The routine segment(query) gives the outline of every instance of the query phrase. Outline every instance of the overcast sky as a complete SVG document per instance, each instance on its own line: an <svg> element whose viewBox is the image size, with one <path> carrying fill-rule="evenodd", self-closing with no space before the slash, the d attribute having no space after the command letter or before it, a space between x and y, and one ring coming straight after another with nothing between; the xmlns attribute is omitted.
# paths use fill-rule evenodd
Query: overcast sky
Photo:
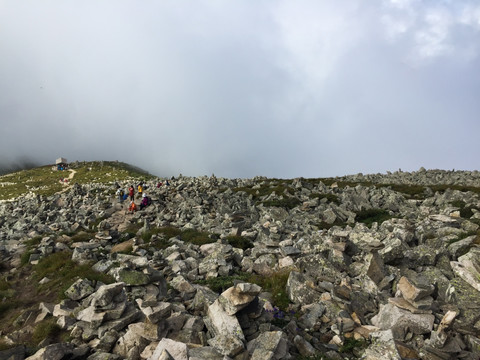
<svg viewBox="0 0 480 360"><path fill-rule="evenodd" d="M159 176L186 175L194 176L209 175L247 178L259 175L282 178L339 176L361 172L414 171L420 168L479 170L480 151L480 2L476 0L160 0L127 1L123 0L0 0L0 163L12 162L20 155L47 165L62 155L69 160L119 160L139 166Z"/></svg>

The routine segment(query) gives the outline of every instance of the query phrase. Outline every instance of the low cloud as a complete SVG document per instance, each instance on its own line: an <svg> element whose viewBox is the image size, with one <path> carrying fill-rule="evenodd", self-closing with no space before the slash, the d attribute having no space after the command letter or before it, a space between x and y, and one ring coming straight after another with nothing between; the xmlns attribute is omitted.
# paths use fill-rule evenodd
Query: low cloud
<svg viewBox="0 0 480 360"><path fill-rule="evenodd" d="M47 3L9 1L0 4L0 53L0 114L2 135L0 163L11 164L22 158L35 163L52 163L60 155L72 160L119 160L134 164L160 176L191 175L297 177L333 176L359 172L382 172L399 169L439 168L476 169L479 155L476 136L479 131L480 106L476 98L479 91L480 8L474 1L436 2L417 0L375 1L367 3L358 0L317 2L309 0L247 3L242 1L221 2L199 1L183 5L145 1L140 4L122 1L86 2L51 1Z"/></svg>

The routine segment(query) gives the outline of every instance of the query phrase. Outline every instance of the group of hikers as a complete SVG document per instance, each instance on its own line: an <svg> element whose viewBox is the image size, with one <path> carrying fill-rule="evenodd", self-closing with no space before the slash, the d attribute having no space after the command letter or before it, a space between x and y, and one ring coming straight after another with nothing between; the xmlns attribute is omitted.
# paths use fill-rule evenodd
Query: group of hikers
<svg viewBox="0 0 480 360"><path fill-rule="evenodd" d="M130 200L130 204L128 210L133 213L133 212L137 211L137 206L135 203L135 190L138 192L138 195L142 200L139 206L141 210L148 206L152 203L152 199L148 196L145 191L148 187L142 181L136 186L136 190L133 184L126 191L117 183L116 185L117 189L116 194L120 203L122 203L129 198ZM161 187L162 185L169 186L170 184L168 180L166 180L165 183L159 181L157 184L157 188Z"/></svg>

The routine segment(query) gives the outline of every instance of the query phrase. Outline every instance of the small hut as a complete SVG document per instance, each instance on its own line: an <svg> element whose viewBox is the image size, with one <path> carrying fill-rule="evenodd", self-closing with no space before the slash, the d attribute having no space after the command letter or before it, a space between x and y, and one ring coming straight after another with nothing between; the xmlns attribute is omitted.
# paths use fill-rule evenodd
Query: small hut
<svg viewBox="0 0 480 360"><path fill-rule="evenodd" d="M67 159L65 158L59 157L61 158L56 159L55 165L57 170L64 170L68 168L68 166Z"/></svg>

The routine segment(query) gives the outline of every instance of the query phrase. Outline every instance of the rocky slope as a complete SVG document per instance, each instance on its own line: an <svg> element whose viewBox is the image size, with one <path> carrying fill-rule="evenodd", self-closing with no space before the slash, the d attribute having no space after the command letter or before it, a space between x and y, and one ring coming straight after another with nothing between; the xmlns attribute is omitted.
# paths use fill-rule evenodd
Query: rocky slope
<svg viewBox="0 0 480 360"><path fill-rule="evenodd" d="M229 179L210 177L177 177L168 186L149 180L146 191L153 200L152 205L131 215L126 209L129 202L121 203L115 198L113 184L76 184L66 192L46 197L30 195L0 205L0 247L4 281L3 302L12 301L13 283L27 271L37 272L46 261L59 254L108 276L109 281L80 276L71 280L62 291L64 299L50 298L27 309L0 313L10 324L3 329L1 359L341 359L480 359L480 197L480 178L478 172L462 172L421 169L417 172L351 176L334 179ZM31 335L44 321L50 321L63 336L49 334L38 343L31 345ZM41 279L29 278L43 285L33 290L38 298L59 275L52 272Z"/></svg>

